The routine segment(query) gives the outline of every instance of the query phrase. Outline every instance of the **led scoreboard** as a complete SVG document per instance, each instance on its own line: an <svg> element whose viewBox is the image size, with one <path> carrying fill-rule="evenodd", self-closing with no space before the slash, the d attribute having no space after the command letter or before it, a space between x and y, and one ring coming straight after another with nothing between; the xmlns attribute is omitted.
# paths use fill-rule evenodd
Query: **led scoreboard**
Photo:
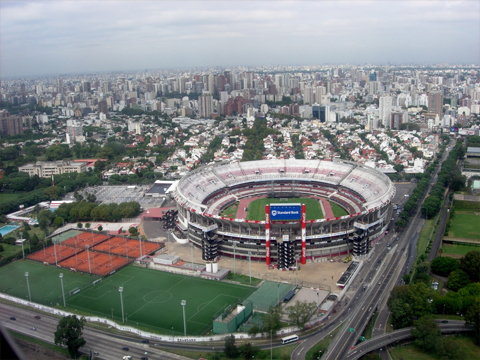
<svg viewBox="0 0 480 360"><path fill-rule="evenodd" d="M270 217L271 221L295 220L301 220L301 203L287 204L276 204L272 203L270 206Z"/></svg>

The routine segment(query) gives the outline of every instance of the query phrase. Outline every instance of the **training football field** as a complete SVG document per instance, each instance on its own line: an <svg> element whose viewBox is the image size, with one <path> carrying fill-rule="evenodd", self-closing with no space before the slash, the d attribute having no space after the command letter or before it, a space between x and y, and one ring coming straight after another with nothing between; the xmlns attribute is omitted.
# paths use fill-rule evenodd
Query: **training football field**
<svg viewBox="0 0 480 360"><path fill-rule="evenodd" d="M18 260L0 268L0 292L8 294L25 300L29 300L28 294L27 281L25 274L28 271L28 282L30 289L31 300L42 305L54 306L61 303L63 309L62 289L59 274L63 272L63 285L67 302L71 292L91 286L94 281L99 279L99 277L90 275L84 275L65 269L59 269L53 266L43 264L27 260Z"/></svg>
<svg viewBox="0 0 480 360"><path fill-rule="evenodd" d="M306 204L306 220L310 220L321 219L324 217L321 207L318 200L310 198L288 198L284 199L272 198L261 198L253 201L248 205L247 220L256 220L265 221L265 205L273 203L284 203L286 204L295 203Z"/></svg>
<svg viewBox="0 0 480 360"><path fill-rule="evenodd" d="M183 335L183 310L180 301L187 300L185 306L187 334L192 335L200 335L209 331L212 327L213 317L228 306L248 297L256 289L250 287L180 275L154 270L141 268L130 265L105 278L94 286L82 291L67 300L68 307L111 319L113 313L113 319L122 324L122 313L119 287L123 287L122 293L125 323L142 329L170 334Z"/></svg>

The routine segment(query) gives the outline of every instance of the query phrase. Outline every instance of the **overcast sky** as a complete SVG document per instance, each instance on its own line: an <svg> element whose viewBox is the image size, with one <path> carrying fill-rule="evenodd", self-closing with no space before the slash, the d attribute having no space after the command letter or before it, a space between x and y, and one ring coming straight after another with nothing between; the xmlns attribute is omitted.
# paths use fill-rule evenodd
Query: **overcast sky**
<svg viewBox="0 0 480 360"><path fill-rule="evenodd" d="M0 0L0 77L36 75L187 67L281 65L314 65L328 63L351 64L418 63L480 63L480 0L458 1L282 1L192 1L10 1Z"/></svg>

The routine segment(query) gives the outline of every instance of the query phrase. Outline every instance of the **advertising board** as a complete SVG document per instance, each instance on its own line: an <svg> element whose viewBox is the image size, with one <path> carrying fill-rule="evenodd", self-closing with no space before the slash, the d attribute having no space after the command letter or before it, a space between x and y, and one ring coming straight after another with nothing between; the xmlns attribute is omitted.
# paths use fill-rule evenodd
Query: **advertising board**
<svg viewBox="0 0 480 360"><path fill-rule="evenodd" d="M292 220L300 220L301 216L301 204L270 204L270 215L271 221Z"/></svg>

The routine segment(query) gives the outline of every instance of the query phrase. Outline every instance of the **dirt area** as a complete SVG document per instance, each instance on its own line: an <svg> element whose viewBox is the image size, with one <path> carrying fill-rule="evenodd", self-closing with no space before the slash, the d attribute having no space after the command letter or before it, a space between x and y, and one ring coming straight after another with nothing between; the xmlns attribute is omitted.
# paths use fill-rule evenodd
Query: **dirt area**
<svg viewBox="0 0 480 360"><path fill-rule="evenodd" d="M262 262L252 260L251 265L251 273L252 277L280 282L287 282L294 285L296 281L306 287L321 288L325 290L330 290L335 293L339 293L342 291L335 284L349 264L342 261L345 256L340 258L333 258L334 262L329 261L317 263L308 263L304 265L299 264L300 269L296 275L296 271L282 271L275 269L269 269L263 260ZM170 248L168 254L178 256L183 260L188 263L192 261L191 248L188 244L182 244L170 242ZM249 264L248 260L241 260L237 258L235 262L235 269L237 274L249 275ZM233 273L234 267L234 259L227 257L221 257L218 263L220 268L225 268L230 269ZM202 254L200 249L193 247L193 262L201 264L206 262L201 259Z"/></svg>
<svg viewBox="0 0 480 360"><path fill-rule="evenodd" d="M69 356L59 353L49 349L44 348L34 343L29 342L18 338L14 338L18 346L25 356L26 359L45 360L69 360L70 358Z"/></svg>

